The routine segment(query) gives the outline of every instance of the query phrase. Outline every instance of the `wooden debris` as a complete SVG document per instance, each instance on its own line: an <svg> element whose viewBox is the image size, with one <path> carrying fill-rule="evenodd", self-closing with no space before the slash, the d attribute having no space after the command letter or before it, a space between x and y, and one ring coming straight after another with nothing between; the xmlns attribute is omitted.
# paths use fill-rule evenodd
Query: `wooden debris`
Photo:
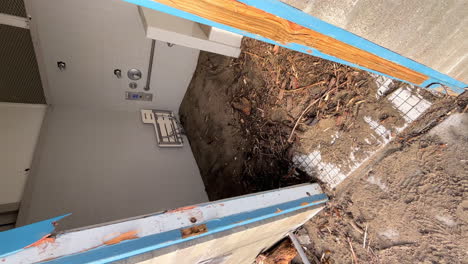
<svg viewBox="0 0 468 264"><path fill-rule="evenodd" d="M273 48L273 52L276 56L278 54L279 50L279 46L277 45L276 44Z"/></svg>
<svg viewBox="0 0 468 264"><path fill-rule="evenodd" d="M283 241L277 246L265 253L260 255L257 259L257 264L263 263L266 264L288 264L292 261L291 260L295 258L297 254L297 252L292 243L288 238Z"/></svg>
<svg viewBox="0 0 468 264"><path fill-rule="evenodd" d="M292 137L293 139L294 132L305 114L309 112L311 109L316 103L321 101L321 100L329 97L331 92L332 92L331 88L332 88L336 81L336 78L333 77L330 81L328 87L328 89L323 95L312 102L305 108L297 119L293 128L288 138L288 142L292 143Z"/></svg>
<svg viewBox="0 0 468 264"><path fill-rule="evenodd" d="M299 92L313 87L326 83L325 81L319 81L319 82L304 86L294 89L286 90L283 91L286 93L288 93Z"/></svg>
<svg viewBox="0 0 468 264"><path fill-rule="evenodd" d="M351 241L349 237L347 237L347 240L349 244L353 259L353 263L357 264L359 263L356 255L353 248Z"/></svg>
<svg viewBox="0 0 468 264"><path fill-rule="evenodd" d="M237 110L240 111L246 115L249 116L251 113L252 106L250 101L246 98L245 97L241 97L238 101L234 101L232 104L232 107Z"/></svg>
<svg viewBox="0 0 468 264"><path fill-rule="evenodd" d="M350 219L349 224L350 222L350 224L358 233L363 234L364 234L364 230L363 232L362 228L358 227L356 223L354 222L355 221Z"/></svg>
<svg viewBox="0 0 468 264"><path fill-rule="evenodd" d="M319 102L320 98L315 100L306 107L297 119L293 128L288 138L288 142L292 143L292 138L297 127L301 119L303 118L304 114L310 110L312 106L318 102Z"/></svg>
<svg viewBox="0 0 468 264"><path fill-rule="evenodd" d="M264 59L264 58L252 53L245 51L241 51L244 53L249 55L260 59Z"/></svg>
<svg viewBox="0 0 468 264"><path fill-rule="evenodd" d="M366 246L366 242L367 236L368 225L366 224L364 236L363 241L363 247L365 250Z"/></svg>

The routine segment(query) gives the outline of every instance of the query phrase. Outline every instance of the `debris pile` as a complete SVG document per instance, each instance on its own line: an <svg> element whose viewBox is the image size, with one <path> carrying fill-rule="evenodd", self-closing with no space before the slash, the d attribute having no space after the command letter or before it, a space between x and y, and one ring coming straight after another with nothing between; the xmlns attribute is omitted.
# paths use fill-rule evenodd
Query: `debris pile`
<svg viewBox="0 0 468 264"><path fill-rule="evenodd" d="M367 115L380 122L390 124L389 129L397 122L401 126L402 119L386 100L375 97L377 88L371 76L366 72L311 56L250 39L244 39L242 46L242 53L238 59L202 52L200 56L198 67L180 110L181 118L188 135L210 197L216 199L277 188L317 180L314 173L306 173L297 168L291 163L293 155L297 152L308 152L319 145L326 150L333 145L334 150L324 155L324 159L344 161L349 160L350 138L355 138L354 142L365 150L371 148L362 135L368 135L374 133L363 120L362 116ZM343 140L330 143L330 136L341 132ZM346 168L353 165L343 164Z"/></svg>
<svg viewBox="0 0 468 264"><path fill-rule="evenodd" d="M305 225L311 239L304 243L311 263L463 263L467 243L466 232L468 207L465 194L468 187L466 182L468 143L466 132L468 128L455 128L445 134L449 141L429 131L455 112L468 112L467 95L455 98L422 94L433 106L409 126L400 112L386 99L396 90L406 85L398 82L391 83L386 91L378 93L378 87L369 73L304 54L245 38L242 47L242 55L237 59L201 52L198 66L179 112L210 199L215 200L317 180L319 172L304 172L291 162L298 152L307 155L320 150L321 162L336 164L341 172L353 174L335 189L327 190L331 200L325 209ZM356 170L357 165L368 157L370 152L376 155ZM273 255L264 254L257 261L265 261ZM376 127L386 131L379 134ZM406 130L398 134L405 125Z"/></svg>

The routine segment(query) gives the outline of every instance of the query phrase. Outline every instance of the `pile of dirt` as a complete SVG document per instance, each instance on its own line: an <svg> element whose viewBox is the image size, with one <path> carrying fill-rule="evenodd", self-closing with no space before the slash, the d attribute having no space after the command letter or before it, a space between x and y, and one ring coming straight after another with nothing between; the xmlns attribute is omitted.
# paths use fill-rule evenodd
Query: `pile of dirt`
<svg viewBox="0 0 468 264"><path fill-rule="evenodd" d="M312 260L317 263L466 263L466 250L468 246L468 201L466 195L468 187L468 114L453 114L460 110L466 111L466 103L458 99L459 109L451 109L458 104L453 98L444 98L437 101L427 113L411 125L395 140L358 171L354 173L337 188L335 195L325 209L305 225L312 242L307 246Z"/></svg>
<svg viewBox="0 0 468 264"><path fill-rule="evenodd" d="M306 245L311 263L462 263L466 259L468 216L468 202L466 196L468 185L468 140L466 123L455 128L448 125L441 129L440 122L453 117L452 113L468 111L468 96L453 98L434 95L428 92L421 95L434 105L427 112L398 135L396 130L406 124L399 112L393 108L386 96L404 85L395 81L386 93L379 97L373 77L366 72L246 38L243 42L241 56L237 59L201 52L197 69L180 109L180 115L210 199L214 200L316 180L316 175L305 174L291 163L293 155L320 150L322 161L336 164L343 173L350 172L371 153L379 152L356 170L334 190L327 190L330 200L326 208L305 225L311 242ZM368 125L369 120L385 128L395 139L382 149L386 140Z"/></svg>
<svg viewBox="0 0 468 264"><path fill-rule="evenodd" d="M234 59L219 55L201 52L197 69L183 101L179 112L210 199L219 199L307 182L316 181L315 175L309 175L299 170L291 163L293 155L298 152L308 153L319 146L324 153L322 160L329 162L339 161L344 172L349 171L356 159L361 160L365 158L365 154L379 148L378 136L363 119L364 115L377 121L390 130L403 125L404 121L398 113L384 97L376 97L377 88L371 76L366 72L311 56L250 39L244 39L240 58ZM362 156L350 158L350 152L357 148L361 149ZM396 89L401 84L395 83L392 88Z"/></svg>

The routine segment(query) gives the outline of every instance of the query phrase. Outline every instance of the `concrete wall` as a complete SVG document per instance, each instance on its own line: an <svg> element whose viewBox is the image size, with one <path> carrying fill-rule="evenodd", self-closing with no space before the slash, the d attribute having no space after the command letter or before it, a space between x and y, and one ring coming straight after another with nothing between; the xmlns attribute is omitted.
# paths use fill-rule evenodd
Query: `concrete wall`
<svg viewBox="0 0 468 264"><path fill-rule="evenodd" d="M187 139L183 148L171 149L157 148L154 126L142 124L139 110L143 108L164 109L177 112L196 66L199 51L179 46L169 47L165 42L157 42L153 64L152 84L150 91L154 96L152 102L128 101L124 99L125 91L144 91L152 41L146 38L137 7L124 1L108 0L28 0L26 4L28 13L32 16L31 28L47 102L51 105L44 124L21 206L17 224L23 225L68 213L74 214L61 223L60 229L79 227L135 216L186 205L208 201L201 178ZM137 81L138 87L133 90L128 87L129 81L126 73L129 68L141 69L143 77ZM66 62L66 70L60 71L57 66L58 61ZM122 70L122 78L118 79L113 72L117 68Z"/></svg>
<svg viewBox="0 0 468 264"><path fill-rule="evenodd" d="M400 54L464 82L468 82L468 16L468 2L464 0L421 0L415 1L393 0L339 0L327 1L305 0L281 0L287 3L331 24L342 28Z"/></svg>
<svg viewBox="0 0 468 264"><path fill-rule="evenodd" d="M0 192L0 204L16 203L20 202L26 180L33 156L34 151L43 119L46 109L45 105L22 104L10 103L0 103Z"/></svg>
<svg viewBox="0 0 468 264"><path fill-rule="evenodd" d="M44 71L43 77L46 81L44 86L47 103L54 105L68 105L88 107L129 110L135 110L145 107L159 108L177 111L196 66L199 51L181 46L168 47L165 42L158 42L156 46L152 78L151 92L154 96L154 102L137 102L124 100L124 92L131 90L127 85L131 82L127 77L127 71L132 68L140 69L144 75L137 82L138 88L131 91L143 91L146 82L151 44L151 40L145 37L145 32L139 15L137 6L123 1L107 0L94 1L90 0L77 1L71 0L35 0L29 2L32 19L31 32L37 36L35 43L37 48L36 52L44 59L38 63ZM57 67L57 60L67 63L67 69L61 72ZM115 77L113 72L116 68L121 69L124 77L120 79Z"/></svg>
<svg viewBox="0 0 468 264"><path fill-rule="evenodd" d="M117 111L74 107L54 106L49 108L44 122L26 190L17 223L23 225L69 213L73 214L60 222L59 230L68 229L136 216L208 201L198 169L189 145L185 144L184 148L158 148L153 126L141 122L139 114L131 111Z"/></svg>

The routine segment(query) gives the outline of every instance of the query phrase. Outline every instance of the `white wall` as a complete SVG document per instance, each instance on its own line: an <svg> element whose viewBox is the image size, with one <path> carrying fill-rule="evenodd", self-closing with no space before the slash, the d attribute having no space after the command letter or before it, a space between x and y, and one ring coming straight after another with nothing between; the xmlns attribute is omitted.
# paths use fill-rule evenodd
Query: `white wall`
<svg viewBox="0 0 468 264"><path fill-rule="evenodd" d="M158 42L156 48L153 69L151 91L154 95L155 100L151 102L124 101L124 92L129 90L128 85L130 81L125 73L131 68L136 68L142 70L143 78L137 81L138 87L135 91L142 91L145 85L151 44L151 40L145 37L145 32L139 14L137 6L123 1L115 0L35 0L30 1L33 33L37 33L39 50L43 58L43 65L47 80L46 92L47 102L54 105L67 105L127 110L135 110L145 107L159 108L177 111L196 66L199 52L200 51L180 46L168 47L166 43ZM57 68L57 61L65 61L68 69L61 71ZM122 69L123 79L117 79L112 72L117 68Z"/></svg>
<svg viewBox="0 0 468 264"><path fill-rule="evenodd" d="M79 107L53 106L48 109L31 170L31 176L26 189L18 220L19 225L27 224L69 213L73 214L60 222L60 229L68 229L136 216L208 201L202 180L189 145L185 144L184 148L158 148L153 125L142 123L139 115L129 111L119 111L88 109Z"/></svg>
<svg viewBox="0 0 468 264"><path fill-rule="evenodd" d="M15 203L20 202L25 182L28 174L25 170L30 168L33 153L46 109L46 105L19 104L2 102L0 105L0 183L0 204Z"/></svg>
<svg viewBox="0 0 468 264"><path fill-rule="evenodd" d="M60 229L67 229L135 216L186 205L208 201L200 174L187 140L183 148L171 149L158 148L153 126L142 124L139 109L144 108L163 109L177 112L196 66L199 51L179 46L169 47L166 43L157 42L153 67L151 91L154 96L153 102L124 101L124 91L143 91L150 54L151 40L147 39L136 6L119 0L27 0L27 8L32 17L31 29L39 62L47 101L50 106L46 116L18 217L17 225L24 225L66 213L73 215L61 222ZM138 90L128 89L129 80L126 73L129 68L139 68L143 73L143 78L138 81ZM64 61L67 65L65 72L57 69L57 61ZM114 68L122 69L122 80L114 76Z"/></svg>

